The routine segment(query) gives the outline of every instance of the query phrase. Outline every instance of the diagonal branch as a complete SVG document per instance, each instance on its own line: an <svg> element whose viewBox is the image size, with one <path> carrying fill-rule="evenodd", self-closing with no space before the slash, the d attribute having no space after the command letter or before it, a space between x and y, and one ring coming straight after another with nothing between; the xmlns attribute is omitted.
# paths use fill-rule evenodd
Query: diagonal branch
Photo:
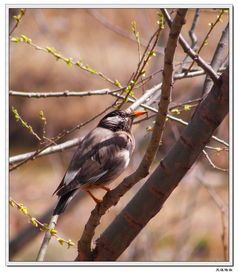
<svg viewBox="0 0 238 274"><path fill-rule="evenodd" d="M168 154L160 163L153 173L139 191L123 210L115 219L108 228L104 231L96 242L96 247L94 250L93 259L96 261L113 261L117 259L145 226L160 210L164 203L199 156L207 142L209 141L214 131L224 119L228 112L229 102L229 68L220 76L218 84L214 85L210 93L199 106L192 120Z"/></svg>
<svg viewBox="0 0 238 274"><path fill-rule="evenodd" d="M76 260L84 261L93 260L93 254L91 250L91 244L96 228L99 224L101 218L110 207L116 204L123 195L134 185L140 180L148 175L150 167L158 149L166 118L169 104L173 80L173 61L175 52L177 45L177 40L180 32L185 21L184 19L186 15L187 9L179 9L173 22L167 44L165 51L163 79L161 95L161 99L159 105L159 110L156 116L156 120L150 141L144 156L139 166L135 172L123 180L121 184L113 190L106 194L99 208L95 208L92 212L86 225L81 238L78 243L78 249L79 253Z"/></svg>

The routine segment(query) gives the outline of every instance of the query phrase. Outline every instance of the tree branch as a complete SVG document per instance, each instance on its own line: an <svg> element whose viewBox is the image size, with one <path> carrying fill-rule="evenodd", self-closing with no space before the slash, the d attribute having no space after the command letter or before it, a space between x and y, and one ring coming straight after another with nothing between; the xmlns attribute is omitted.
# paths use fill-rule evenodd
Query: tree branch
<svg viewBox="0 0 238 274"><path fill-rule="evenodd" d="M37 158L40 157L64 150L75 146L78 145L81 139L82 138L75 138L73 139L60 144L49 147L40 152L37 156L35 155L36 151L25 153L10 157L9 162L9 164L13 164L17 162L27 160L25 159L30 158L33 156Z"/></svg>
<svg viewBox="0 0 238 274"><path fill-rule="evenodd" d="M14 91L10 90L9 93L10 96L19 96L31 98L38 98L57 97L62 97L75 96L79 97L83 96L102 95L110 94L111 93L120 91L122 89L111 90L107 88L106 89L91 91L72 91L54 92L30 92Z"/></svg>
<svg viewBox="0 0 238 274"><path fill-rule="evenodd" d="M192 120L168 154L160 163L156 169L136 195L129 203L123 211L119 214L108 228L104 231L96 242L96 247L94 251L94 261L113 261L117 259L143 228L160 210L167 199L183 177L197 159L206 144L210 139L214 131L219 125L228 113L229 101L229 68L221 76L218 83L214 85L210 93L206 98L199 106Z"/></svg>

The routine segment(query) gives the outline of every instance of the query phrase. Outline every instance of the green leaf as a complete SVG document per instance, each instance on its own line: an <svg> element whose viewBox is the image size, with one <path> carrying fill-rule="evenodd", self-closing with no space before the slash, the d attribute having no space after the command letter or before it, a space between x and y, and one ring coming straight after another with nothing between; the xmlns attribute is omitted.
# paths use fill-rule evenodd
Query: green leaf
<svg viewBox="0 0 238 274"><path fill-rule="evenodd" d="M38 224L36 218L32 217L30 220L30 222L33 226L38 227Z"/></svg>
<svg viewBox="0 0 238 274"><path fill-rule="evenodd" d="M114 84L120 88L122 88L122 87L119 81L118 80L114 80Z"/></svg>
<svg viewBox="0 0 238 274"><path fill-rule="evenodd" d="M27 209L23 204L19 204L19 210L25 215L29 214L28 213L28 210Z"/></svg>
<svg viewBox="0 0 238 274"><path fill-rule="evenodd" d="M219 147L217 147L214 149L218 152L222 151L223 149Z"/></svg>
<svg viewBox="0 0 238 274"><path fill-rule="evenodd" d="M191 105L186 105L188 104L184 105L184 110L187 111L191 110L192 105L191 107Z"/></svg>
<svg viewBox="0 0 238 274"><path fill-rule="evenodd" d="M89 72L93 74L97 74L97 71L92 69L87 63L85 66L85 67L87 70Z"/></svg>
<svg viewBox="0 0 238 274"><path fill-rule="evenodd" d="M158 12L157 13L157 17L158 15L159 19L156 23L160 26L161 29L164 29L165 28L164 17L162 13Z"/></svg>
<svg viewBox="0 0 238 274"><path fill-rule="evenodd" d="M53 54L55 52L55 48L51 47L48 47L47 45L46 49L49 53Z"/></svg>
<svg viewBox="0 0 238 274"><path fill-rule="evenodd" d="M127 92L125 93L129 93L130 92L132 88L131 85L129 85L127 86L125 91Z"/></svg>
<svg viewBox="0 0 238 274"><path fill-rule="evenodd" d="M22 34L21 37L23 39L23 43L24 42L29 44L31 41L31 39Z"/></svg>
<svg viewBox="0 0 238 274"><path fill-rule="evenodd" d="M44 114L42 110L38 113L40 114L40 119L43 121L47 120L46 119L44 116Z"/></svg>
<svg viewBox="0 0 238 274"><path fill-rule="evenodd" d="M53 237L55 235L59 232L57 230L53 229L51 229L50 232Z"/></svg>
<svg viewBox="0 0 238 274"><path fill-rule="evenodd" d="M19 22L21 18L21 14L17 15L12 16L12 18Z"/></svg>
<svg viewBox="0 0 238 274"><path fill-rule="evenodd" d="M64 60L68 66L72 66L73 65L72 62L72 58L64 58Z"/></svg>
<svg viewBox="0 0 238 274"><path fill-rule="evenodd" d="M84 66L83 65L82 61L76 61L76 65L80 67Z"/></svg>
<svg viewBox="0 0 238 274"><path fill-rule="evenodd" d="M12 105L12 112L14 113L16 121L18 122L20 120L20 116L17 110L18 109L15 109Z"/></svg>
<svg viewBox="0 0 238 274"><path fill-rule="evenodd" d="M65 240L61 238L57 238L58 242L62 245L64 244Z"/></svg>
<svg viewBox="0 0 238 274"><path fill-rule="evenodd" d="M181 112L179 109L175 108L176 109L172 109L171 112L171 113L180 114Z"/></svg>
<svg viewBox="0 0 238 274"><path fill-rule="evenodd" d="M67 242L68 248L70 248L70 247L75 245L75 243L74 243L69 239Z"/></svg>
<svg viewBox="0 0 238 274"><path fill-rule="evenodd" d="M9 201L9 205L13 207L15 206L15 205L14 201L10 199Z"/></svg>
<svg viewBox="0 0 238 274"><path fill-rule="evenodd" d="M23 39L19 37L13 37L9 40L12 42L18 43L19 42L23 41Z"/></svg>

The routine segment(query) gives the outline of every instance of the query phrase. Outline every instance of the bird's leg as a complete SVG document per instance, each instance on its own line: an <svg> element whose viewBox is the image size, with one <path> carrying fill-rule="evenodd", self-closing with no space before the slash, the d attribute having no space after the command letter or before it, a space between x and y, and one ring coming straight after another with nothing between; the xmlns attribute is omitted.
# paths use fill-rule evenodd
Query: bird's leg
<svg viewBox="0 0 238 274"><path fill-rule="evenodd" d="M97 205L101 202L102 202L102 199L99 199L94 196L89 190L85 190L91 197L93 199Z"/></svg>
<svg viewBox="0 0 238 274"><path fill-rule="evenodd" d="M97 188L105 190L107 192L111 191L111 189L105 186L99 185L94 185L93 188Z"/></svg>

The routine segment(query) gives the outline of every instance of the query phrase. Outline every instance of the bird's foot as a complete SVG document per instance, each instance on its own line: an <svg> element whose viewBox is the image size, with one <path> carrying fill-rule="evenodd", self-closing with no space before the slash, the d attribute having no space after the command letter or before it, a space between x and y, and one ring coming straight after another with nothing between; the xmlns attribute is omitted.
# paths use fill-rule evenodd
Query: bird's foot
<svg viewBox="0 0 238 274"><path fill-rule="evenodd" d="M100 204L101 203L103 199L99 199L94 196L89 190L87 190L85 191L89 194L96 204Z"/></svg>

